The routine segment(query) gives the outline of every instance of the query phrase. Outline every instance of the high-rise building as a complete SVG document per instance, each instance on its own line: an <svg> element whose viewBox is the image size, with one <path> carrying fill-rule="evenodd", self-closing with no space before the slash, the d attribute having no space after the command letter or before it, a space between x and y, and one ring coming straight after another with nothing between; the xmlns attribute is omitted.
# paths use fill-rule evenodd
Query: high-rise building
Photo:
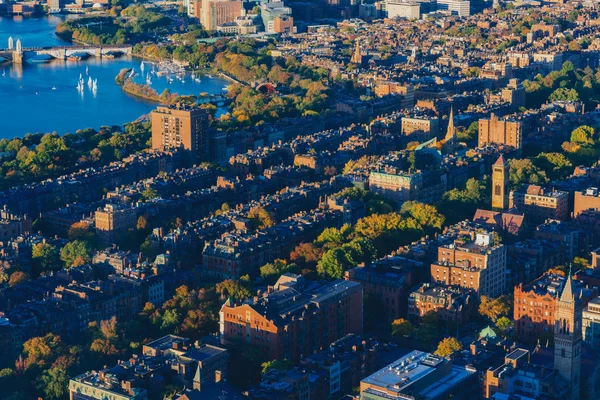
<svg viewBox="0 0 600 400"><path fill-rule="evenodd" d="M152 129L152 147L158 149L181 149L185 150L187 160L192 163L200 161L208 160L210 148L210 137L208 123L208 114L205 110L186 106L178 104L173 106L159 106L156 110L151 113Z"/></svg>
<svg viewBox="0 0 600 400"><path fill-rule="evenodd" d="M558 372L559 376L565 381L569 388L569 390L565 400L575 400L580 398L581 362L582 322L582 307L581 300L573 293L571 272L569 272L565 286L559 299L556 304L555 317L554 340L554 367Z"/></svg>
<svg viewBox="0 0 600 400"><path fill-rule="evenodd" d="M205 30L216 30L218 26L222 25L226 23L235 21L235 19L243 14L243 2L234 0L202 0L201 18L201 22Z"/></svg>
<svg viewBox="0 0 600 400"><path fill-rule="evenodd" d="M504 157L501 155L492 167L492 208L499 211L504 210L508 207L509 203L509 164L505 161Z"/></svg>
<svg viewBox="0 0 600 400"><path fill-rule="evenodd" d="M516 149L520 149L522 145L522 123L518 121L500 120L497 116L492 113L489 119L479 119L479 136L478 145L481 147L489 143L494 143L512 146Z"/></svg>

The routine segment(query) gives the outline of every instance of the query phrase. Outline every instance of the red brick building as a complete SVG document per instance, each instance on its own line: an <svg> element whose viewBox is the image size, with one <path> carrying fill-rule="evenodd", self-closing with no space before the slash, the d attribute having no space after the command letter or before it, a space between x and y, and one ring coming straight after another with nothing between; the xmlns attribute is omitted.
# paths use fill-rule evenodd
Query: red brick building
<svg viewBox="0 0 600 400"><path fill-rule="evenodd" d="M551 274L546 274L527 285L520 284L514 288L514 329L515 337L524 342L534 343L539 339L542 341L552 338L555 324L555 308L558 294L561 293L566 279L562 276ZM589 301L597 295L597 289L587 287L579 281L573 281L573 291L578 298L581 297L584 308Z"/></svg>
<svg viewBox="0 0 600 400"><path fill-rule="evenodd" d="M324 283L309 281L298 275L284 274L268 292L237 305L230 298L222 307L220 313L220 330L222 339L227 342L243 341L261 350L264 360L289 359L296 364L303 357L328 346L333 342L351 333L361 334L363 326L363 289L359 283L341 280Z"/></svg>

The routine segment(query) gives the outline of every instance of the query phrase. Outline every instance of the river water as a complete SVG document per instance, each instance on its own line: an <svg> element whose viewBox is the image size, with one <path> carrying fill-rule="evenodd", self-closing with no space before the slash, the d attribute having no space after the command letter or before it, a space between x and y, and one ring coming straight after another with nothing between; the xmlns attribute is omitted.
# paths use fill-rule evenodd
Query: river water
<svg viewBox="0 0 600 400"><path fill-rule="evenodd" d="M57 132L61 134L88 127L97 128L103 125L119 125L135 120L155 108L156 104L123 93L114 79L122 68L134 68L137 73L136 81L143 83L153 68L152 64L144 61L144 73L141 72L141 59L125 56L114 59L99 59L92 57L85 61L52 61L48 63L25 63L21 66L6 63L0 64L0 138L10 138L38 132ZM57 16L38 18L10 18L0 17L0 48L7 47L8 38L20 39L24 47L58 46L68 44L54 35L55 26L65 17ZM181 94L220 93L230 82L221 78L201 76L199 83L190 76L180 77L160 77L151 74L152 87L160 93L165 89ZM80 75L85 82L83 92L76 89ZM87 84L90 77L98 83L95 91Z"/></svg>

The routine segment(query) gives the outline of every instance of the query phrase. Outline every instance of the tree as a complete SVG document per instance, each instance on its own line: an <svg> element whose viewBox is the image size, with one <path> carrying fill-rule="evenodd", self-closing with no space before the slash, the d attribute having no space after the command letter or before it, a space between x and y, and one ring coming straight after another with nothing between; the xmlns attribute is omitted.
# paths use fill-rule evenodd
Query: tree
<svg viewBox="0 0 600 400"><path fill-rule="evenodd" d="M158 197L158 192L154 189L150 187L148 187L142 192L141 198L145 201L149 201L154 199Z"/></svg>
<svg viewBox="0 0 600 400"><path fill-rule="evenodd" d="M91 251L87 243L79 240L67 243L60 251L60 258L65 264L67 268L86 264L91 261Z"/></svg>
<svg viewBox="0 0 600 400"><path fill-rule="evenodd" d="M290 369L291 369L292 365L291 361L287 359L282 359L284 360L275 359L277 360L273 360L265 362L261 364L263 374L268 372L269 370L274 369L280 371L286 371Z"/></svg>
<svg viewBox="0 0 600 400"><path fill-rule="evenodd" d="M573 166L570 160L562 153L552 152L554 153L541 153L533 159L534 165L543 171L551 179L559 179L567 177L572 171Z"/></svg>
<svg viewBox="0 0 600 400"><path fill-rule="evenodd" d="M17 271L12 273L9 280L9 284L11 287L23 283L29 279L29 275L27 273L19 271Z"/></svg>
<svg viewBox="0 0 600 400"><path fill-rule="evenodd" d="M545 183L548 181L546 174L534 165L530 159L512 159L509 161L510 169L509 168L510 183L512 188L516 188L523 184L533 184L537 185Z"/></svg>
<svg viewBox="0 0 600 400"><path fill-rule="evenodd" d="M500 317L509 315L511 308L511 304L510 299L506 296L501 296L493 299L486 296L481 296L479 308L479 313L487 317L495 323L499 320Z"/></svg>
<svg viewBox="0 0 600 400"><path fill-rule="evenodd" d="M28 340L23 344L23 353L25 357L25 363L27 369L37 367L42 369L47 367L64 351L64 345L59 337L51 333L49 333L42 337L35 337Z"/></svg>
<svg viewBox="0 0 600 400"><path fill-rule="evenodd" d="M273 263L268 263L261 267L260 266L260 271L261 277L268 281L270 283L274 283L278 279L280 275L290 272L297 272L297 265L293 263L289 263L285 260L277 259L272 262Z"/></svg>
<svg viewBox="0 0 600 400"><path fill-rule="evenodd" d="M344 270L345 270L346 254L341 248L336 248L328 251L324 254L322 259L318 262L317 266L317 270L320 275L327 277L337 279L341 278Z"/></svg>
<svg viewBox="0 0 600 400"><path fill-rule="evenodd" d="M453 337L443 339L439 344L434 354L443 357L447 357L453 354L458 351L461 351L463 348L461 343Z"/></svg>
<svg viewBox="0 0 600 400"><path fill-rule="evenodd" d="M392 335L394 336L398 336L405 337L410 335L413 329L413 325L408 321L404 319L400 318L401 319L397 319L392 322Z"/></svg>
<svg viewBox="0 0 600 400"><path fill-rule="evenodd" d="M44 371L38 380L36 385L39 390L43 392L48 399L59 399L65 396L68 392L67 385L68 387L69 378L65 369L53 367L48 370Z"/></svg>
<svg viewBox="0 0 600 400"><path fill-rule="evenodd" d="M595 133L594 128L584 125L579 127L572 131L570 141L582 145L594 145L594 139Z"/></svg>
<svg viewBox="0 0 600 400"><path fill-rule="evenodd" d="M249 289L237 281L230 280L226 280L217 284L215 288L217 292L223 296L228 296L234 299L243 300L252 296L252 294Z"/></svg>
<svg viewBox="0 0 600 400"><path fill-rule="evenodd" d="M560 101L565 101L574 102L579 101L579 95L575 89L559 88L550 94L549 99L551 102Z"/></svg>
<svg viewBox="0 0 600 400"><path fill-rule="evenodd" d="M273 213L269 212L262 206L258 206L252 208L248 213L247 217L251 222L255 229L263 229L271 227L276 223Z"/></svg>
<svg viewBox="0 0 600 400"><path fill-rule="evenodd" d="M32 247L32 261L37 270L41 272L46 271L50 271L58 269L59 267L58 251L57 251L56 247L44 242L36 244Z"/></svg>
<svg viewBox="0 0 600 400"><path fill-rule="evenodd" d="M439 212L435 206L414 201L409 201L402 204L401 213L412 217L423 227L426 232L431 233L434 231L439 231L443 226L445 219L443 215L439 213Z"/></svg>
<svg viewBox="0 0 600 400"><path fill-rule="evenodd" d="M75 223L70 226L68 233L68 237L70 241L80 240L92 243L95 239L95 232L91 229L91 225L85 222L80 222Z"/></svg>
<svg viewBox="0 0 600 400"><path fill-rule="evenodd" d="M505 332L513 326L513 321L506 317L504 316L499 318L496 322L496 326L500 331Z"/></svg>
<svg viewBox="0 0 600 400"><path fill-rule="evenodd" d="M296 263L306 265L313 267L316 266L317 262L321 259L324 253L323 249L320 248L311 243L300 243L290 254L290 260Z"/></svg>

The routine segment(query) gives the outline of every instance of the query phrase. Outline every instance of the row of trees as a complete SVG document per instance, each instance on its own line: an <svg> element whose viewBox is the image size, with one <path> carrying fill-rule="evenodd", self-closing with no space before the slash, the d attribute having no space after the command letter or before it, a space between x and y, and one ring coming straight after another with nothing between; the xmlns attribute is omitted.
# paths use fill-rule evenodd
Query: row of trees
<svg viewBox="0 0 600 400"><path fill-rule="evenodd" d="M124 129L118 126L102 127L98 130L90 129L79 130L75 133L60 136L56 133L48 134L27 134L24 138L0 139L0 150L3 154L0 163L0 189L5 189L15 185L51 178L82 167L107 164L112 161L120 160L130 154L148 148L151 136L149 124L132 123L126 125Z"/></svg>

